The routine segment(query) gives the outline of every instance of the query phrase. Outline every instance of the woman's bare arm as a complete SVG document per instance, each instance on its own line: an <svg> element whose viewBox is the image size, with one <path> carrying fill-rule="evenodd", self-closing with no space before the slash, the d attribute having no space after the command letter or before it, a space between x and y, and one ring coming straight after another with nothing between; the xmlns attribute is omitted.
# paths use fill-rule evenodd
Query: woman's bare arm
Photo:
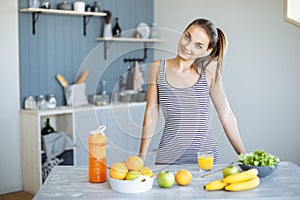
<svg viewBox="0 0 300 200"><path fill-rule="evenodd" d="M140 148L139 155L143 160L145 160L148 149L150 145L156 129L157 122L159 118L159 112L158 97L157 80L160 68L160 61L158 60L154 62L153 61L149 74L149 79L147 97L147 102L144 117L141 142Z"/></svg>

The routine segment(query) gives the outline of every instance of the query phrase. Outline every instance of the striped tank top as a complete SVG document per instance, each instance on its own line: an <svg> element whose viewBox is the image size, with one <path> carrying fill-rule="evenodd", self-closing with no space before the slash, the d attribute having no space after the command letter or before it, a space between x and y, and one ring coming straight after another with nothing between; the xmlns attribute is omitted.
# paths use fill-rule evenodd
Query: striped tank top
<svg viewBox="0 0 300 200"><path fill-rule="evenodd" d="M214 162L217 162L219 155L217 144L210 130L210 120L209 116L210 98L210 89L206 79L205 71L203 72L197 81L193 86L185 88L175 88L168 84L166 77L166 62L163 58L161 62L160 71L157 82L158 86L159 102L161 108L164 114L165 120L164 128L158 149L156 160L156 164L197 164L197 152L201 149L209 149L214 151Z"/></svg>

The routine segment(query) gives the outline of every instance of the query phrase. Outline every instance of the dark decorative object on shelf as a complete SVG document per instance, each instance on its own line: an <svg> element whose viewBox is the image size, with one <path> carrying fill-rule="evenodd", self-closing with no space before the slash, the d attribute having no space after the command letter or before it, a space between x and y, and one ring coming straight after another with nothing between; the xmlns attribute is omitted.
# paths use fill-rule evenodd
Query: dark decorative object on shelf
<svg viewBox="0 0 300 200"><path fill-rule="evenodd" d="M45 135L55 132L54 128L50 125L50 121L49 118L47 118L45 124L43 125L45 125L42 130L42 133L40 134Z"/></svg>
<svg viewBox="0 0 300 200"><path fill-rule="evenodd" d="M98 6L97 1L95 1L93 7L92 8L92 12L99 12L100 11L100 7Z"/></svg>
<svg viewBox="0 0 300 200"><path fill-rule="evenodd" d="M45 135L47 135L56 131L54 129L50 124L50 120L51 119L47 118L45 123L43 124L45 125L42 130L41 134L42 136L41 140L42 142L41 146L42 150L44 150L44 146L43 137Z"/></svg>
<svg viewBox="0 0 300 200"><path fill-rule="evenodd" d="M91 12L92 10L92 8L88 3L85 7L85 11L87 12Z"/></svg>
<svg viewBox="0 0 300 200"><path fill-rule="evenodd" d="M113 29L113 36L116 37L121 37L121 29L119 25L119 21L118 23L119 18L117 16L115 19L115 22L116 20L115 25Z"/></svg>

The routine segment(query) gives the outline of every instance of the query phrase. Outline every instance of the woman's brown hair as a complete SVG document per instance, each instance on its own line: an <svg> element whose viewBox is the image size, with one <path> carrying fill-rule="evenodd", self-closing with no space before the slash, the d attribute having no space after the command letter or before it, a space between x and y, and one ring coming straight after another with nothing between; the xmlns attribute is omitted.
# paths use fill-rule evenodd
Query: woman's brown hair
<svg viewBox="0 0 300 200"><path fill-rule="evenodd" d="M227 41L226 36L222 30L218 28L216 28L212 21L206 19L200 18L202 19L197 19L192 22L187 26L186 31L190 26L195 25L197 25L204 29L206 32L209 38L210 42L208 46L208 49L212 49L210 55L202 58L196 59L193 65L196 67L198 67L204 63L205 63L204 68L212 61L215 60L217 61L217 66L215 74L216 74L216 81L219 80L220 75L222 68L223 59L226 52L227 46Z"/></svg>

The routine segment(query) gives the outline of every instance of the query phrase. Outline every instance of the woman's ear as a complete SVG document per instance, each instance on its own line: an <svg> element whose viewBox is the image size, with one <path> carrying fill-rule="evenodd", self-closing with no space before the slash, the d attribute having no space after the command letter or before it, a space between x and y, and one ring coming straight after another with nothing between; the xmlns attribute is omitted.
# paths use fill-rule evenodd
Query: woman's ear
<svg viewBox="0 0 300 200"><path fill-rule="evenodd" d="M200 56L202 57L206 57L210 55L211 51L212 50L207 50Z"/></svg>
<svg viewBox="0 0 300 200"><path fill-rule="evenodd" d="M211 53L213 49L211 48L206 50L207 55L211 55L209 54Z"/></svg>

